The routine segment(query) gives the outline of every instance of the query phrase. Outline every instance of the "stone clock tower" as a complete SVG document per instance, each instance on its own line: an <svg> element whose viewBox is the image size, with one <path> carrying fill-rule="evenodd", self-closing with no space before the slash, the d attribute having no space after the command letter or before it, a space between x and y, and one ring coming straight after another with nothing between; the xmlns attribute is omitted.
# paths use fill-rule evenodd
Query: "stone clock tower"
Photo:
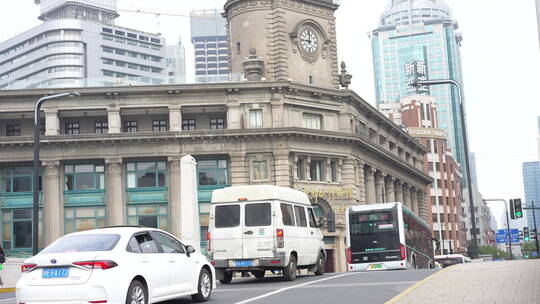
<svg viewBox="0 0 540 304"><path fill-rule="evenodd" d="M231 52L231 73L244 73L245 62L250 59L258 58L263 64L262 76L267 80L276 81L291 81L329 88L339 88L339 79L337 53L335 11L338 7L332 0L228 0L224 7L229 29Z"/></svg>

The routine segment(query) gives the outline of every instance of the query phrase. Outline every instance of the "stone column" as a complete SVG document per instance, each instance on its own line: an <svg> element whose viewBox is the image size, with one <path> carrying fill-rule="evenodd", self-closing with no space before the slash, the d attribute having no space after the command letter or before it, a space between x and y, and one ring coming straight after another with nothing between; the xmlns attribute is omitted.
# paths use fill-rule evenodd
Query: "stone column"
<svg viewBox="0 0 540 304"><path fill-rule="evenodd" d="M403 203L407 208L412 209L411 205L410 186L406 184L403 184Z"/></svg>
<svg viewBox="0 0 540 304"><path fill-rule="evenodd" d="M385 175L379 171L375 175L376 196L376 202L379 203L383 203L385 199L384 187L384 183Z"/></svg>
<svg viewBox="0 0 540 304"><path fill-rule="evenodd" d="M234 152L229 154L231 162L230 167L231 186L236 186L249 184L249 172L246 168L245 161L245 153L241 152Z"/></svg>
<svg viewBox="0 0 540 304"><path fill-rule="evenodd" d="M45 135L47 136L51 136L58 135L60 132L60 123L58 115L58 110L56 109L46 109L44 110L45 116Z"/></svg>
<svg viewBox="0 0 540 304"><path fill-rule="evenodd" d="M181 223L181 157L168 157L169 167L169 214L171 231L170 232L174 235L180 237L182 232Z"/></svg>
<svg viewBox="0 0 540 304"><path fill-rule="evenodd" d="M275 170L276 185L286 187L290 187L292 182L290 174L289 157L289 153L288 149L280 149L275 152L275 166L274 170ZM272 164L268 164L269 167ZM269 178L270 180L270 175Z"/></svg>
<svg viewBox="0 0 540 304"><path fill-rule="evenodd" d="M366 191L366 198L367 204L372 204L377 202L376 197L375 175L375 170L371 167L368 166L365 171Z"/></svg>
<svg viewBox="0 0 540 304"><path fill-rule="evenodd" d="M385 180L386 198L386 202L394 202L396 201L395 197L394 180L396 180L392 177L388 176Z"/></svg>
<svg viewBox="0 0 540 304"><path fill-rule="evenodd" d="M182 121L181 106L169 106L169 130L173 132L178 132L182 131Z"/></svg>
<svg viewBox="0 0 540 304"><path fill-rule="evenodd" d="M364 162L360 161L356 164L356 169L358 173L358 177L356 187L357 185L359 195L358 196L359 202L366 204L366 186L365 177Z"/></svg>
<svg viewBox="0 0 540 304"><path fill-rule="evenodd" d="M305 167L304 165L305 173L305 180L310 181L311 181L311 169L310 171L311 163L311 157L309 156L307 156L305 160Z"/></svg>
<svg viewBox="0 0 540 304"><path fill-rule="evenodd" d="M394 186L395 194L395 198L397 202L399 202L404 203L403 188L402 182L400 181L396 181Z"/></svg>
<svg viewBox="0 0 540 304"><path fill-rule="evenodd" d="M418 198L417 193L418 195L418 191L416 188L412 187L411 188L411 192L410 196L411 202L411 209L415 214L419 215L418 210Z"/></svg>
<svg viewBox="0 0 540 304"><path fill-rule="evenodd" d="M124 197L125 189L123 181L122 166L122 159L118 158L105 160L106 168L106 197L108 221L108 225L125 225L126 212L125 211L125 202Z"/></svg>
<svg viewBox="0 0 540 304"><path fill-rule="evenodd" d="M429 206L428 205L426 200L426 196L424 191L419 191L418 194L418 211L421 218L422 218L428 222L428 224L431 219L429 218L431 212L428 211Z"/></svg>
<svg viewBox="0 0 540 304"><path fill-rule="evenodd" d="M340 229L339 228L340 232L335 238L335 256L336 262L335 264L336 268L336 272L346 272L347 270L347 263L346 265L347 257L346 252L345 237L342 231L344 230Z"/></svg>
<svg viewBox="0 0 540 304"><path fill-rule="evenodd" d="M114 108L109 108L107 109L108 115L108 133L110 134L117 133L121 133L122 131L120 108L116 107L112 107Z"/></svg>
<svg viewBox="0 0 540 304"><path fill-rule="evenodd" d="M59 161L43 161L44 175L43 212L44 242L45 247L50 244L58 238L63 235L64 218L63 207L64 205L60 195L61 186L60 179L60 165Z"/></svg>

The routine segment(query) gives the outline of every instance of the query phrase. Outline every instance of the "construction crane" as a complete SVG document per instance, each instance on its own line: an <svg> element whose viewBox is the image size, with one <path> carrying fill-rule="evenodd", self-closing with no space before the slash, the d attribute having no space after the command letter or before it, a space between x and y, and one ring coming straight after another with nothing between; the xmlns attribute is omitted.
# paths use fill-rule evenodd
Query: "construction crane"
<svg viewBox="0 0 540 304"><path fill-rule="evenodd" d="M147 14L151 14L156 16L157 17L164 16L185 17L202 18L206 18L210 19L214 18L214 16L202 14L188 14L184 13L161 10L152 9L136 7L129 7L125 8L118 8L117 11L122 12L132 13Z"/></svg>

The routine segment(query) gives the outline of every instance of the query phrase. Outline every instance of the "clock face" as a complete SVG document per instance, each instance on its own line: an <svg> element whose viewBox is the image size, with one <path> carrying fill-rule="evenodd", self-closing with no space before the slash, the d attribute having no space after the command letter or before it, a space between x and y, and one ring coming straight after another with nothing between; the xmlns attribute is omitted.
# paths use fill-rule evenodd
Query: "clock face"
<svg viewBox="0 0 540 304"><path fill-rule="evenodd" d="M318 49L319 44L319 40L317 35L315 31L312 29L307 28L307 29L302 30L301 34L300 35L300 39L301 45L306 52L311 54L315 53Z"/></svg>

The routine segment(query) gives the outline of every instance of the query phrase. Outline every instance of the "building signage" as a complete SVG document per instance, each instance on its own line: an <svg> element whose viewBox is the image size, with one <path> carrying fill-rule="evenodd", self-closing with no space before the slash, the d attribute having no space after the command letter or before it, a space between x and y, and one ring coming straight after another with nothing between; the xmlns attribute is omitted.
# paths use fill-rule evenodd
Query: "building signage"
<svg viewBox="0 0 540 304"><path fill-rule="evenodd" d="M447 131L442 129L430 128L424 128L413 127L405 129L410 136L417 138L425 138L442 139L446 139L447 137Z"/></svg>
<svg viewBox="0 0 540 304"><path fill-rule="evenodd" d="M322 188L318 189L310 188L304 188L298 189L307 194L311 198L319 198L337 200L345 200L353 198L353 188L335 187L331 187L327 188Z"/></svg>
<svg viewBox="0 0 540 304"><path fill-rule="evenodd" d="M407 82L407 91L410 93L425 93L429 92L428 86L423 85L421 86L415 86L411 85L416 81L421 80L427 80L427 67L426 62L422 61L411 61L405 65L405 74Z"/></svg>

